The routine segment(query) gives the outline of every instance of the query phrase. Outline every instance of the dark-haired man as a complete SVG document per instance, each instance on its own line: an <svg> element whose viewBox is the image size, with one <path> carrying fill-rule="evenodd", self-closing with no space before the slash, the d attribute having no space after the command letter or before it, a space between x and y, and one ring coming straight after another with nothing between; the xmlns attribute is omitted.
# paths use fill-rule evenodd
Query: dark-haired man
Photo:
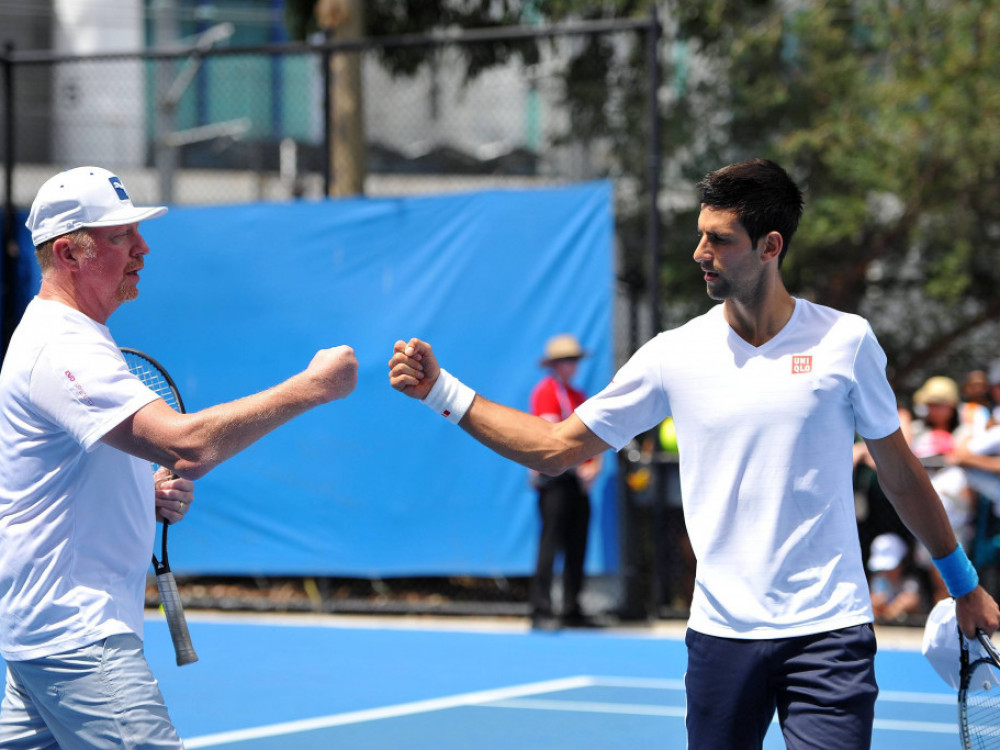
<svg viewBox="0 0 1000 750"><path fill-rule="evenodd" d="M856 527L851 482L854 433L865 439L885 491L908 526L930 551L957 601L959 623L966 634L997 629L1000 613L955 538L939 498L901 433L895 398L885 376L886 358L866 320L791 296L779 272L803 209L802 193L784 170L772 161L755 159L710 172L699 184L701 207L694 260L702 271L709 296L723 303L680 327L656 335L619 370L611 384L556 425L487 400L439 367L430 345L417 339L396 342L390 363L390 385L432 407L498 453L541 472L556 474L605 450L620 448L670 415L676 427L685 518L698 566L687 637L689 662L686 674L688 746L694 748L759 749L776 710L788 748L869 748L875 700L873 617Z"/></svg>

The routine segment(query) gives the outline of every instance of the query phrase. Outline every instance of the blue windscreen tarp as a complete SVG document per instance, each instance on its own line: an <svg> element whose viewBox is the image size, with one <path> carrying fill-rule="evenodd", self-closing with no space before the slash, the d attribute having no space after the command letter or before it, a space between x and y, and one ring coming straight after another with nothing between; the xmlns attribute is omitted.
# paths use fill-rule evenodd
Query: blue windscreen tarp
<svg viewBox="0 0 1000 750"><path fill-rule="evenodd" d="M443 366L492 400L526 410L532 385L544 374L538 362L548 337L561 332L576 333L590 355L581 364L577 384L590 394L604 386L612 374L613 217L610 183L600 182L559 188L396 199L365 199L176 209L140 228L150 247L137 301L122 306L108 322L119 345L142 349L161 361L174 377L190 412L270 387L304 368L318 348L349 343L360 361L358 387L349 398L315 409L269 435L198 481L194 511L170 538L174 569L186 573L359 576L446 575L523 575L532 572L538 534L537 501L525 469L494 454L421 404L390 389L386 372L394 340L416 336L430 341ZM608 453L595 495L587 570L606 573L617 567L614 454Z"/></svg>

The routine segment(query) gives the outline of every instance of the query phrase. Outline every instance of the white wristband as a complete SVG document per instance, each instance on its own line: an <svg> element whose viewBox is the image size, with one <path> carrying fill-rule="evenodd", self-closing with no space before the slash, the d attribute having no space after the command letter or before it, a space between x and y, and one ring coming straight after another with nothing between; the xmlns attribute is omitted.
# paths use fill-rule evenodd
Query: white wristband
<svg viewBox="0 0 1000 750"><path fill-rule="evenodd" d="M442 368L434 386L422 402L454 424L458 424L471 405L475 397L475 391L467 386Z"/></svg>

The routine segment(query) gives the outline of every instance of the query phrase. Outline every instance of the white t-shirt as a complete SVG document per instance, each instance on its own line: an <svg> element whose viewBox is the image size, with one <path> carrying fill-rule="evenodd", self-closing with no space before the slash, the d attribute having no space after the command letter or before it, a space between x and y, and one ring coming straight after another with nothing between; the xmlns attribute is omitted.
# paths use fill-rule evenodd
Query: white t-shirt
<svg viewBox="0 0 1000 750"><path fill-rule="evenodd" d="M55 654L122 633L142 634L145 581L155 534L154 491L150 464L103 444L100 438L157 396L130 373L106 326L60 303L36 298L29 305L12 338L0 372L0 655L7 660L27 660Z"/></svg>
<svg viewBox="0 0 1000 750"><path fill-rule="evenodd" d="M865 319L797 299L792 317L777 336L756 348L731 330L719 305L680 328L658 334L625 364L608 387L575 410L593 432L616 449L671 415L676 427L686 525L698 563L689 627L709 635L755 639L804 635L870 622L873 616L857 533L852 482L852 448L855 432L866 438L883 438L900 428L895 398L885 376L885 356Z"/></svg>

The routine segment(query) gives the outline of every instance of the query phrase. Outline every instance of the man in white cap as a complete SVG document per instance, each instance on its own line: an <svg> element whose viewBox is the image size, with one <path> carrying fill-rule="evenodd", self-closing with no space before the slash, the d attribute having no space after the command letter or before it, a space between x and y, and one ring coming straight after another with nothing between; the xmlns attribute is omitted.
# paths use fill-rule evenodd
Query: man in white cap
<svg viewBox="0 0 1000 750"><path fill-rule="evenodd" d="M532 626L538 629L551 629L561 624L573 627L587 624L580 603L590 517L589 487L599 471L601 465L599 455L554 477L532 472L532 481L538 492L541 527L535 574L531 586ZM552 423L558 423L570 416L585 399L585 394L571 385L579 362L586 354L573 334L561 334L551 338L546 344L544 357L539 363L550 371L534 388L530 397L530 412ZM554 615L552 604L553 569L556 555L561 550L563 554L563 590L562 615L557 619Z"/></svg>
<svg viewBox="0 0 1000 750"><path fill-rule="evenodd" d="M142 644L144 591L157 518L171 523L183 520L192 499L193 481L284 422L315 406L348 395L356 383L357 363L349 346L319 351L306 370L265 392L181 416L130 373L105 323L119 305L138 296L139 275L149 249L139 232L139 222L164 215L166 207L135 207L119 178L103 168L83 167L61 172L40 187L27 220L42 275L41 287L12 336L0 373L0 654L7 663L6 688L0 711L0 746L8 750L43 748L182 748L144 654ZM154 483L148 462L161 465Z"/></svg>

